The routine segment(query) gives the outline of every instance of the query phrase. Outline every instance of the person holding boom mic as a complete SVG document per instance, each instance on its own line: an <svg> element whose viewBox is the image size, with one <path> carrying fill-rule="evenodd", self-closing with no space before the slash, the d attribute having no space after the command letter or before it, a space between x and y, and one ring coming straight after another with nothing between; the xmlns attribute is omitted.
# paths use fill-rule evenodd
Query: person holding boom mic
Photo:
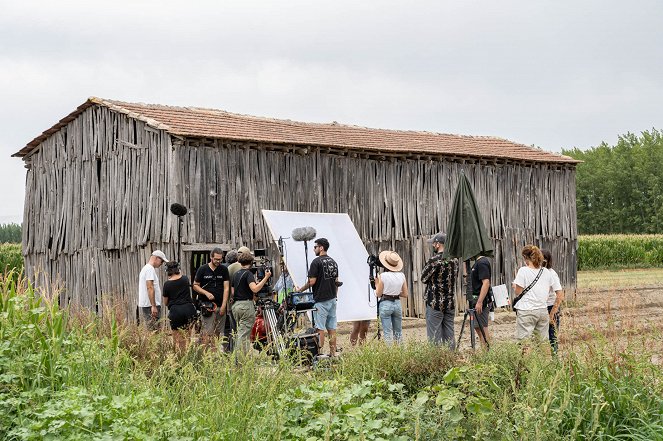
<svg viewBox="0 0 663 441"><path fill-rule="evenodd" d="M324 346L325 331L329 338L330 356L336 356L336 335L337 319L336 315L338 279L338 266L334 259L327 254L330 244L326 238L319 238L315 240L314 251L317 257L312 261L308 274L308 281L299 289L300 293L312 287L313 290L314 308L313 316L315 329L318 330L320 351Z"/></svg>

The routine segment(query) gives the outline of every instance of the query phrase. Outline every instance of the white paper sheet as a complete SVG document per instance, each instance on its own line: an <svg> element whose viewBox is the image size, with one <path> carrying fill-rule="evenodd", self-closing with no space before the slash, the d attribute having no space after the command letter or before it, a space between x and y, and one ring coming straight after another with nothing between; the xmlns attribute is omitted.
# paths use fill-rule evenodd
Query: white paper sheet
<svg viewBox="0 0 663 441"><path fill-rule="evenodd" d="M504 285L493 286L492 289L496 307L507 307L510 303L510 299L508 291L506 285L502 284Z"/></svg>
<svg viewBox="0 0 663 441"><path fill-rule="evenodd" d="M325 237L330 243L328 254L337 262L339 269L339 279L343 284L338 291L337 316L338 321L370 320L376 318L376 301L374 293L369 287L368 280L369 269L366 262L368 253L348 214L328 213L294 212L261 210L275 243L281 236L285 245L285 257L286 265L297 286L303 286L307 279L307 273L304 242L296 242L291 237L292 230L299 227L313 227L316 231L316 238ZM308 241L308 261L309 265L315 257L313 241Z"/></svg>

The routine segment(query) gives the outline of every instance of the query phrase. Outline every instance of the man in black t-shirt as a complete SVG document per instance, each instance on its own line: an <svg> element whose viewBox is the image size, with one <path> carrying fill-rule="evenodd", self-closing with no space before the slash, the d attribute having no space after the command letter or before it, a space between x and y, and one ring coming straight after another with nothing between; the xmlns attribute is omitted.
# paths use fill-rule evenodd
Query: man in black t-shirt
<svg viewBox="0 0 663 441"><path fill-rule="evenodd" d="M300 292L306 291L308 288L312 287L315 304L313 314L315 328L318 329L320 349L324 348L324 342L325 330L329 337L330 355L334 356L336 353L336 329L337 325L336 308L336 302L338 274L338 265L327 253L329 246L328 240L324 238L315 239L314 251L317 257L311 263L306 284L300 288Z"/></svg>
<svg viewBox="0 0 663 441"><path fill-rule="evenodd" d="M201 331L203 342L209 345L213 336L219 337L225 326L226 316L230 287L228 268L222 265L223 259L223 251L219 248L214 248L210 253L210 262L200 267L196 273L193 286L194 291L197 293L199 299L203 301L211 301L216 307L210 316L201 315L202 322Z"/></svg>
<svg viewBox="0 0 663 441"><path fill-rule="evenodd" d="M482 327L485 333L486 339L491 340L488 331L489 313L492 306L492 300L493 298L491 284L491 278L492 272L490 260L484 256L479 256L476 260L471 270L471 283L473 298L476 303L475 307L477 319L473 322L475 328ZM485 344L486 342L479 331L479 338Z"/></svg>

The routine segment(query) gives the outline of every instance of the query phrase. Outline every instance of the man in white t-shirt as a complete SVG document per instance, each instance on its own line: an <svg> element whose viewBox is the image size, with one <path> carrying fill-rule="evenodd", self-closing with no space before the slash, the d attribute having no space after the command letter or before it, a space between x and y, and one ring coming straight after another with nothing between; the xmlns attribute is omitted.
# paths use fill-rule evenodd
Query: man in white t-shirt
<svg viewBox="0 0 663 441"><path fill-rule="evenodd" d="M139 294L138 305L140 312L140 321L150 330L156 330L161 308L162 295L158 275L156 270L169 260L161 250L155 250L152 254L148 262L140 271L139 278L138 292Z"/></svg>

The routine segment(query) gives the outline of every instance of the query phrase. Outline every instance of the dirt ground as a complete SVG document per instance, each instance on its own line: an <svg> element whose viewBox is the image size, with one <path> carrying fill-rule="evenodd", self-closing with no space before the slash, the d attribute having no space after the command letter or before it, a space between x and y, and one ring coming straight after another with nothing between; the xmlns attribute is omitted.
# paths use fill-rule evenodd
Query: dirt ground
<svg viewBox="0 0 663 441"><path fill-rule="evenodd" d="M660 338L663 333L663 268L653 270L638 270L594 272L580 273L576 295L568 294L563 309L560 330L560 351L571 350L578 342L590 339L607 337L613 341L623 341L638 336L650 336L653 345L661 345L661 350L657 352L663 355L663 345ZM495 320L488 325L492 339L498 341L513 340L516 316L514 312L502 309L495 311ZM426 341L425 319L411 318L403 318L403 331L404 339L410 341ZM352 350L349 339L352 323L340 323L339 328L339 346L344 350ZM461 342L461 349L470 348L469 323L465 328ZM462 314L455 318L455 337L458 338L463 318ZM367 339L375 339L376 323L372 320ZM653 356L654 361L661 362L661 355Z"/></svg>

